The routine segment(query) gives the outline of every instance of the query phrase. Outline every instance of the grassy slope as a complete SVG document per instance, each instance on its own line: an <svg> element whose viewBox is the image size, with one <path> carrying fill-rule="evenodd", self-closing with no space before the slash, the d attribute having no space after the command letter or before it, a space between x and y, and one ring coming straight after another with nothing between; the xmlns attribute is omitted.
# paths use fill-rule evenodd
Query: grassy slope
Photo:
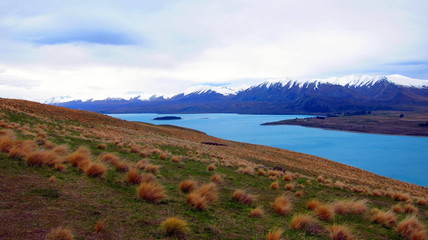
<svg viewBox="0 0 428 240"><path fill-rule="evenodd" d="M369 199L369 207L388 208L397 203L391 199L336 188L317 183L313 179L321 173L326 177L372 188L387 187L410 192L415 195L427 197L427 189L375 175L361 170L316 157L268 147L232 142L211 137L197 132L171 127L128 122L93 113L71 110L22 101L1 99L0 106L3 122L9 127L13 127L21 139L35 139L28 132L45 132L49 141L58 144L67 144L72 149L82 145L90 148L95 156L105 151L119 154L124 161L132 163L142 158L136 153L124 153L120 144L128 146L133 142L143 147L155 147L169 153L169 158L161 161L159 154L151 154L148 158L154 164L162 166L156 178L166 189L168 199L158 204L139 201L135 197L135 187L124 182L124 175L110 167L103 178L89 178L68 164L65 171L59 172L47 167L29 167L20 159L10 158L4 153L0 154L0 188L4 194L0 194L0 239L40 239L53 227L64 225L73 229L78 239L159 239L167 237L159 230L159 223L168 217L178 216L189 223L191 231L188 235L188 239L262 239L266 232L275 227L287 228L285 235L290 239L326 239L326 235L311 235L298 230L288 230L289 221L294 212L306 212L305 202L314 197L324 202L353 197ZM219 199L205 211L198 211L185 203L185 195L179 192L177 186L179 182L190 177L201 183L208 183L212 172L205 170L210 162L218 162L216 172L223 176L224 182L219 185ZM300 177L292 182L296 184L304 183L312 178L312 184L287 192L284 187L285 182L280 180L280 190L270 190L269 185L273 181L264 176L240 174L235 171L239 165L252 166L281 166L287 170L300 173ZM335 223L348 224L360 239L401 239L393 230L367 221L367 216L352 216L337 216L332 222L323 222L324 227ZM290 215L280 216L272 211L270 205L274 198L283 193L291 194L295 208ZM239 187L259 196L257 202L248 206L230 201L230 194ZM267 213L261 218L249 218L249 210L256 206L262 206ZM97 234L93 232L94 223L106 218L106 230ZM426 206L418 206L421 219L427 224ZM169 160L173 154L184 157L182 163L174 163ZM225 147L199 144L204 141L222 143ZM100 150L95 147L101 142L107 143L107 150ZM303 197L292 196L296 190L304 191ZM46 180L52 175L57 179L54 183ZM399 214L400 219L406 215Z"/></svg>

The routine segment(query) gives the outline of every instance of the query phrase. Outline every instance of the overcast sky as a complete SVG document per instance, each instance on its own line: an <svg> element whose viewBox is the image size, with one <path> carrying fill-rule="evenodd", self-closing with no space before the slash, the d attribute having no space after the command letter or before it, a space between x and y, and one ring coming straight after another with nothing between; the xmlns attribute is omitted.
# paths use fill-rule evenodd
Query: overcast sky
<svg viewBox="0 0 428 240"><path fill-rule="evenodd" d="M345 0L185 0L129 0L123 1L49 0L0 0L0 97L18 98L38 100L61 96L87 99L92 98L145 96L176 93L195 85L252 84L266 79L297 78L319 78L352 74L400 74L415 78L428 79L428 1L424 0Z"/></svg>

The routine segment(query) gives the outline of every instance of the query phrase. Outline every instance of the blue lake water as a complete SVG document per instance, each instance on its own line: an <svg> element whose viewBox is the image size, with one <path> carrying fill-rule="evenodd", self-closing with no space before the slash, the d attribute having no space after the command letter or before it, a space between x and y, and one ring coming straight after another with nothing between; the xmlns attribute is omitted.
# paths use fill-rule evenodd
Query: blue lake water
<svg viewBox="0 0 428 240"><path fill-rule="evenodd" d="M126 120L145 122L155 124L169 124L199 130L216 137L236 141L270 146L309 154L326 158L338 162L353 166L381 175L424 186L428 186L428 137L416 137L369 134L337 131L286 125L274 126L260 126L261 123L287 119L307 117L300 115L250 115L228 114L174 114L174 116L181 116L182 120L158 121L152 118L168 115L154 114L111 114L111 116Z"/></svg>

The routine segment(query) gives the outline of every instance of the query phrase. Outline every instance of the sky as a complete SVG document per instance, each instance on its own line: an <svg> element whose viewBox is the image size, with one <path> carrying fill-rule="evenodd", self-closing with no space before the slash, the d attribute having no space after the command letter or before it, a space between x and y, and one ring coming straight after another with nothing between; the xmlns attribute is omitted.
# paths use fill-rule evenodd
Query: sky
<svg viewBox="0 0 428 240"><path fill-rule="evenodd" d="M148 97L154 94L170 95L198 85L253 84L269 79L295 78L300 79L318 78L356 74L386 75L399 74L418 79L428 79L428 1L424 0L297 0L132 0L122 1L104 0L100 1L74 0L70 1L54 0L0 0L0 97L26 99L39 101L66 96L70 99L103 99L109 97L120 97L127 98L137 96Z"/></svg>

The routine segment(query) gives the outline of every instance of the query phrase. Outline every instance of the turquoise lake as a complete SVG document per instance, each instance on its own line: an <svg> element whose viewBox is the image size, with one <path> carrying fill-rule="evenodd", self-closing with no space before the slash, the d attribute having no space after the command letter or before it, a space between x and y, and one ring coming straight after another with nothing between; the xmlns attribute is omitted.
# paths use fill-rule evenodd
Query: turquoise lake
<svg viewBox="0 0 428 240"><path fill-rule="evenodd" d="M183 119L166 121L152 120L156 117L172 115L150 114L110 114L110 116L126 120L145 122L155 124L169 124L199 130L213 136L229 140L270 146L309 154L322 157L369 171L381 175L423 186L428 186L428 137L415 137L357 133L296 126L260 126L261 123L287 119L308 117L301 115L250 115L228 114L176 114L172 116L179 116Z"/></svg>

